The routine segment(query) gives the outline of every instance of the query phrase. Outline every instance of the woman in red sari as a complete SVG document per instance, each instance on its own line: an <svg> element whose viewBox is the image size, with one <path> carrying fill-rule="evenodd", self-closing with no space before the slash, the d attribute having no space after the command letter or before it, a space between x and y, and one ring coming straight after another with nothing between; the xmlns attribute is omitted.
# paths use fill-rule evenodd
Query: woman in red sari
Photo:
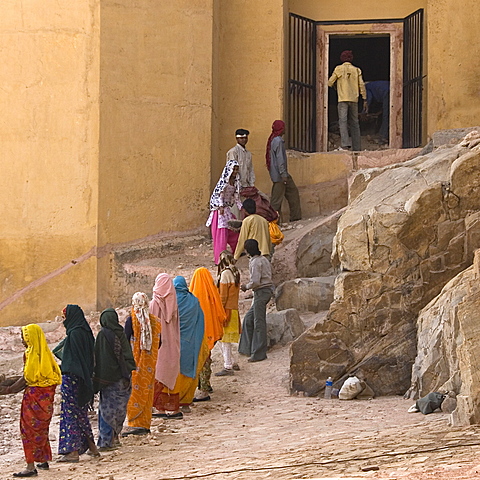
<svg viewBox="0 0 480 480"><path fill-rule="evenodd" d="M49 427L53 411L53 405L56 386L61 383L61 375L60 370L48 346L42 329L36 323L22 327L22 340L26 348L24 359L24 374L12 386L2 387L1 393L16 393L24 389L21 411L20 426L22 440L27 466L25 470L13 474L14 477L28 477L37 476L37 470L34 463L38 461L37 467L41 469L48 469L52 456L49 440Z"/></svg>

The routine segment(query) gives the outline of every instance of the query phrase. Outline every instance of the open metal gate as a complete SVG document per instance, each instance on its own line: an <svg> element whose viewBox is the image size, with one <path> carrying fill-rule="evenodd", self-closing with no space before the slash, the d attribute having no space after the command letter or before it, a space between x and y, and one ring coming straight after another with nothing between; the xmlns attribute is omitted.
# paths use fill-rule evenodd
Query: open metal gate
<svg viewBox="0 0 480 480"><path fill-rule="evenodd" d="M403 148L417 147L422 144L422 113L423 102L422 102L423 90L423 9L420 9L408 16L404 20L404 29L403 80Z"/></svg>
<svg viewBox="0 0 480 480"><path fill-rule="evenodd" d="M295 14L290 14L289 25L288 80L288 105L286 131L287 148L307 152L312 152L316 150L316 22Z"/></svg>

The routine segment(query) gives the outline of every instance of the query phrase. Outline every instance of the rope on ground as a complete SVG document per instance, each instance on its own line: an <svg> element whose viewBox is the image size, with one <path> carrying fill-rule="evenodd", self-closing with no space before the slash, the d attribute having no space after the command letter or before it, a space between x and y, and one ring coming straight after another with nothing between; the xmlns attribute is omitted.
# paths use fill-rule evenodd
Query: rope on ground
<svg viewBox="0 0 480 480"><path fill-rule="evenodd" d="M302 463L260 467L245 467L237 469L221 471L217 471L203 474L196 474L177 477L165 477L159 478L156 480L186 480L210 477L218 475L225 475L244 472L257 472L271 470L275 470L313 466L327 466L327 465L370 460L385 457L396 457L406 455L415 455L425 453L437 452L445 450L467 447L474 446L480 446L480 443L463 443L465 444L450 445L438 447L430 448L423 447L422 451L419 449L403 452L388 452L376 455L370 456L337 459L314 462L306 462Z"/></svg>

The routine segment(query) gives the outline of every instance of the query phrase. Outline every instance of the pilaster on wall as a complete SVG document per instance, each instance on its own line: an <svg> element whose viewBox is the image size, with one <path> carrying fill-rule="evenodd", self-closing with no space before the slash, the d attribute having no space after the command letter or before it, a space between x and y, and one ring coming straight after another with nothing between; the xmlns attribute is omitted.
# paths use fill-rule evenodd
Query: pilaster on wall
<svg viewBox="0 0 480 480"><path fill-rule="evenodd" d="M212 138L213 0L178 0L174 2L115 0L101 0L100 132L98 245L100 249L111 245L124 244L163 232L183 231L195 228L208 216ZM110 276L109 257L105 256L99 262L98 299L100 308L109 304Z"/></svg>
<svg viewBox="0 0 480 480"><path fill-rule="evenodd" d="M218 36L214 37L217 68L215 96L216 107L214 131L218 132L218 147L214 150L211 186L215 185L225 163L226 152L236 144L234 132L238 128L246 128L251 132L247 148L252 152L254 168L257 179L256 184L259 189L269 192L271 183L265 165L265 145L271 130L271 124L276 119L283 118L284 76L284 38L286 11L289 3L285 0L263 0L259 2L255 0L214 0L215 8L214 24L218 26Z"/></svg>
<svg viewBox="0 0 480 480"><path fill-rule="evenodd" d="M466 0L460 3L450 0L440 1L428 0L427 15L428 49L428 134L433 134L436 130L468 127L477 125L480 114L480 66L472 57L472 45L478 44L478 27L480 20L480 11L477 3L473 0Z"/></svg>

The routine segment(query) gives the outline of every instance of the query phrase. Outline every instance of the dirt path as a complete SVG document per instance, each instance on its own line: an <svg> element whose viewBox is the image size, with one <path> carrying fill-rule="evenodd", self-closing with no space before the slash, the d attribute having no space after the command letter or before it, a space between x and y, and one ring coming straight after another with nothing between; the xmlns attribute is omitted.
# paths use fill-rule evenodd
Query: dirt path
<svg viewBox="0 0 480 480"><path fill-rule="evenodd" d="M183 420L153 420L151 436L125 438L119 451L104 453L99 461L83 455L79 464L71 465L52 463L50 472L42 472L38 475L57 480L77 479L142 480L184 479L189 478L240 479L349 478L394 478L425 479L480 478L480 428L453 429L448 426L446 414L440 413L427 416L405 413L411 402L398 397L349 402L292 396L288 395L288 347L273 348L266 361L253 364L247 363L245 357L239 357L241 370L232 377L212 377L213 392L211 402L197 403ZM0 478L11 478L11 472L18 471L23 467L21 444L18 431L18 417L21 395L0 398L2 410L0 425L1 441ZM53 451L57 450L58 419L56 415L51 429ZM214 349L214 371L221 368L220 353ZM362 472L365 467L379 467L376 471Z"/></svg>

